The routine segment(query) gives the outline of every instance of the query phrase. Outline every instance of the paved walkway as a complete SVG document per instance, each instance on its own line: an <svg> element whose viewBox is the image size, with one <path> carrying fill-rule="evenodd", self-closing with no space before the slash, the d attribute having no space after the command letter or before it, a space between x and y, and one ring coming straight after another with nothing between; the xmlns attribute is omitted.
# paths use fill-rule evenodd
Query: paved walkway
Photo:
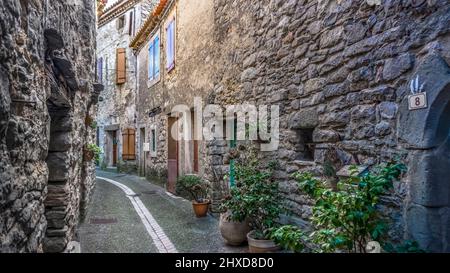
<svg viewBox="0 0 450 273"><path fill-rule="evenodd" d="M93 194L93 198L84 221L79 228L79 234L82 252L127 252L149 253L168 252L199 252L203 253L220 252L246 252L248 247L230 247L224 244L218 228L218 221L214 217L196 218L192 210L191 203L186 200L166 193L164 189L151 183L144 179L136 176L112 173L97 170L97 183Z"/></svg>

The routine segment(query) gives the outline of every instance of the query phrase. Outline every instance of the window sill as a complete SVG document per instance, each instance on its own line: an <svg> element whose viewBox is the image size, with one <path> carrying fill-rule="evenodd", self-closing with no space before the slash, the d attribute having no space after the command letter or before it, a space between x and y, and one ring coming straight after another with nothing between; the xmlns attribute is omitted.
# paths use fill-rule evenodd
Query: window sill
<svg viewBox="0 0 450 273"><path fill-rule="evenodd" d="M175 66L175 62L173 63L169 66L167 68L167 73L170 73L173 69L174 71Z"/></svg>
<svg viewBox="0 0 450 273"><path fill-rule="evenodd" d="M160 76L159 76L156 78L151 80L147 80L147 87L150 88L156 84L160 81Z"/></svg>

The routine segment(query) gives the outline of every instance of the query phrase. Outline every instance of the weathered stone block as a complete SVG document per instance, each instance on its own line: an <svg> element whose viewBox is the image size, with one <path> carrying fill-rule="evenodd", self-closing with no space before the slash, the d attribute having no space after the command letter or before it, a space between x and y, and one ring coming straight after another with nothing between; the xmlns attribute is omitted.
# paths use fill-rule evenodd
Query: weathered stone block
<svg viewBox="0 0 450 273"><path fill-rule="evenodd" d="M344 30L342 26L337 26L339 27L334 28L331 30L323 33L321 38L320 43L321 48L325 48L330 47L337 44L340 40L342 36L343 30Z"/></svg>
<svg viewBox="0 0 450 273"><path fill-rule="evenodd" d="M377 134L379 136L384 136L390 134L391 130L391 127L389 123L385 121L383 121L379 123L375 126L375 134Z"/></svg>
<svg viewBox="0 0 450 273"><path fill-rule="evenodd" d="M414 57L411 53L407 53L398 57L389 59L385 62L385 65L383 71L383 79L388 81L396 78L411 69L414 63Z"/></svg>
<svg viewBox="0 0 450 273"><path fill-rule="evenodd" d="M422 249L426 249L433 252L446 252L450 251L450 248L448 244L448 238L450 222L450 218L449 216L450 212L448 207L438 208L427 207L411 203L407 209L406 215L407 225L407 233L409 238L415 241L417 241Z"/></svg>
<svg viewBox="0 0 450 273"><path fill-rule="evenodd" d="M301 110L292 114L289 119L288 125L290 129L309 129L314 128L318 125L319 121L317 112L316 108L309 108L311 109L307 109Z"/></svg>
<svg viewBox="0 0 450 273"><path fill-rule="evenodd" d="M72 142L71 141L70 134L69 134L65 132L58 132L51 135L51 137L49 147L49 152L65 152L69 150L71 146Z"/></svg>
<svg viewBox="0 0 450 273"><path fill-rule="evenodd" d="M326 80L323 78L315 78L307 81L304 86L304 90L306 93L310 93L316 91L317 91L324 87Z"/></svg>
<svg viewBox="0 0 450 273"><path fill-rule="evenodd" d="M63 152L53 152L48 154L47 160L46 160L49 171L49 176L48 180L51 181L57 182L62 181L66 181L69 177L69 161L68 154Z"/></svg>
<svg viewBox="0 0 450 273"><path fill-rule="evenodd" d="M394 102L381 102L377 107L378 111L380 114L381 118L389 119L393 119L396 117L398 109L398 105Z"/></svg>
<svg viewBox="0 0 450 273"><path fill-rule="evenodd" d="M318 143L331 142L335 142L339 141L339 134L336 132L332 130L327 130L315 129L313 133L313 142Z"/></svg>
<svg viewBox="0 0 450 273"><path fill-rule="evenodd" d="M62 237L46 237L44 240L43 244L44 246L44 252L52 253L56 253L64 251L65 248L67 243L66 239Z"/></svg>

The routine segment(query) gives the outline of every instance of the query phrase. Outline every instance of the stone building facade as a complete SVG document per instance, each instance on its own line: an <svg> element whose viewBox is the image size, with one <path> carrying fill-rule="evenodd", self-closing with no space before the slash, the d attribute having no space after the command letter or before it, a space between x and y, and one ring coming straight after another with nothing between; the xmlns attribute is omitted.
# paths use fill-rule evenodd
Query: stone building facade
<svg viewBox="0 0 450 273"><path fill-rule="evenodd" d="M153 5L152 1L130 0L117 0L108 2L99 19L97 34L97 79L106 86L100 96L99 109L96 120L98 127L98 145L103 149L102 162L108 167L117 166L118 162L126 161L134 164L136 156L135 132L136 114L135 106L136 94L136 76L137 70L136 59L128 45L137 30Z"/></svg>
<svg viewBox="0 0 450 273"><path fill-rule="evenodd" d="M97 98L102 86L95 84L95 2L86 0L64 1L18 1L9 0L0 2L0 13L2 17L0 24L0 214L0 252L63 252L68 242L76 239L75 228L89 199L94 183L94 162L84 159L83 152L88 144L95 142L95 132L86 123L86 117L95 113Z"/></svg>
<svg viewBox="0 0 450 273"><path fill-rule="evenodd" d="M262 161L276 160L279 164L276 177L292 215L289 220L306 227L311 213L311 201L299 191L290 174L298 171L308 171L323 177L325 167L330 164L337 170L343 170L350 165L359 165L364 169L395 158L401 158L409 170L406 176L396 184L390 195L384 197L380 209L391 218L389 237L395 242L411 239L418 241L423 248L433 251L449 251L450 195L446 169L450 164L448 156L449 114L450 2L442 0L392 1L318 0L206 1L158 1L130 44L137 57L137 79L136 128L139 169L141 173L154 180L159 179L173 192L177 175L197 173L211 183L213 203L218 203L228 192L230 182L232 143L221 139L210 141L174 141L168 132L175 123L177 135L186 132L186 125L193 126L181 115L174 115L173 106L182 104L195 113L194 97L202 98L205 104L215 104L223 108L232 104L278 105L280 110L280 126L279 147L275 151L258 153ZM419 110L409 110L409 94L426 91L428 103ZM171 21L175 21L175 39L170 43L168 31ZM173 45L173 58L167 50ZM155 69L155 59L159 62L159 69Z"/></svg>
<svg viewBox="0 0 450 273"><path fill-rule="evenodd" d="M392 217L390 236L393 240L414 239L424 248L433 251L450 251L450 228L448 168L450 164L448 153L449 124L448 120L450 45L450 4L446 1L381 1L381 5L373 5L373 1L335 0L283 1L277 0L249 1L241 0L235 1L215 0L214 40L217 47L213 98L215 104L224 105L248 101L257 104L278 104L280 108L280 145L277 151L260 153L261 159L276 160L282 164L275 174L289 207L300 223L306 224L311 213L311 203L297 188L290 176L295 171L309 171L322 176L324 164L329 160L338 169L351 164L370 166L400 156L409 167L408 174L384 200L382 210ZM427 108L412 111L408 110L408 97L411 93L411 82L417 78L429 98ZM224 162L227 152L221 145L211 145L210 156L213 170L225 171L228 165Z"/></svg>
<svg viewBox="0 0 450 273"><path fill-rule="evenodd" d="M185 105L188 112L192 113L188 120L193 120L195 115L194 102L195 97L203 99L209 94L213 87L212 82L214 62L213 53L213 43L214 9L212 1L170 0L160 0L131 43L137 57L138 69L138 87L137 112L139 168L140 173L154 181L160 181L166 185L169 191L174 192L177 177L182 175L195 173L202 176L208 166L204 161L206 159L204 142L186 138L177 140L168 133L172 126L176 127L179 136L185 132L182 127L193 127L194 122L184 122L187 115L174 111L173 107L177 105ZM189 132L193 136L193 129Z"/></svg>

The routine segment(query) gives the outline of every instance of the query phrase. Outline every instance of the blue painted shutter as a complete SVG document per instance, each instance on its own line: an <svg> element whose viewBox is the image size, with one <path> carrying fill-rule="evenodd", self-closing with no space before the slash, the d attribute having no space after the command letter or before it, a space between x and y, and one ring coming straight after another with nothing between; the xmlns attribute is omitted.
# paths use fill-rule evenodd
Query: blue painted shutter
<svg viewBox="0 0 450 273"><path fill-rule="evenodd" d="M153 41L150 45L149 50L149 57L148 62L149 64L148 77L150 80L153 79L154 63L154 56L153 45Z"/></svg>
<svg viewBox="0 0 450 273"><path fill-rule="evenodd" d="M175 40L174 25L175 21L174 20L168 25L167 32L167 39L168 43L167 50L167 68L171 68L174 62L175 46Z"/></svg>
<svg viewBox="0 0 450 273"><path fill-rule="evenodd" d="M168 68L170 67L171 51L171 41L170 28L170 24L169 24L166 31L167 40L166 55L167 60L166 61L166 67Z"/></svg>
<svg viewBox="0 0 450 273"><path fill-rule="evenodd" d="M157 36L154 41L154 48L155 52L154 56L155 70L155 77L158 77L160 72L160 47L159 36Z"/></svg>

